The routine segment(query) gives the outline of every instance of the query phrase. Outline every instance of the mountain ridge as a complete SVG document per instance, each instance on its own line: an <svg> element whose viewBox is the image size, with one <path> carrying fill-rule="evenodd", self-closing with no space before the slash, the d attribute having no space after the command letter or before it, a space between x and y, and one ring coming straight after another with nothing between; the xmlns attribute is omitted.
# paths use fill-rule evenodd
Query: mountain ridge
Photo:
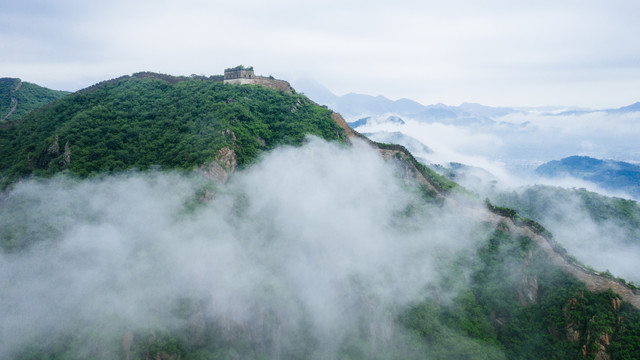
<svg viewBox="0 0 640 360"><path fill-rule="evenodd" d="M534 111L544 115L565 116L586 114L600 112L611 114L620 114L640 111L640 102L616 108L590 109L578 108L570 106L515 107L503 106L488 106L476 103L470 103L464 102L457 106L440 103L425 105L414 100L405 98L394 100L389 99L381 95L376 96L356 93L350 93L343 95L336 95L322 85L312 80L303 79L293 83L318 104L325 105L342 114L350 121L356 117L360 118L375 115L384 115L388 113L404 116L436 120L476 117L484 121L497 117L513 114L523 113Z"/></svg>
<svg viewBox="0 0 640 360"><path fill-rule="evenodd" d="M64 91L52 90L38 85L23 81L18 78L0 78L0 126L4 127L9 126L18 121L24 116L32 111L69 94L69 92Z"/></svg>

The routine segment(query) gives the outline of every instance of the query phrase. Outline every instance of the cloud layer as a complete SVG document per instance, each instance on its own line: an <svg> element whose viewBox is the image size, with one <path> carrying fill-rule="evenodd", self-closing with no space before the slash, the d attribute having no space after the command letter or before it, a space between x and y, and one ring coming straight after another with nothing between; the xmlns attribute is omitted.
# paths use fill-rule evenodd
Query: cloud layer
<svg viewBox="0 0 640 360"><path fill-rule="evenodd" d="M3 224L5 240L11 237L33 241L31 246L0 255L0 287L4 288L0 301L0 346L4 355L45 333L58 334L76 329L100 329L100 335L117 342L127 329L144 329L156 326L172 327L178 320L171 311L182 298L200 299L205 316L250 326L256 322L256 309L266 309L279 320L282 341L299 336L301 323L318 345L312 356L331 356L346 338L358 332L358 326L369 326L389 335L378 339L391 345L404 335L397 330L389 311L421 299L427 285L439 277L439 266L474 242L475 223L461 224L447 206L436 211L417 202L412 187L394 175L394 168L364 144L349 148L312 139L305 147L278 149L246 172L238 174L228 186L215 190L215 200L202 203L196 200L206 185L196 176L160 173L133 174L83 181L60 178L20 183L2 199L3 219L11 218L12 224ZM282 348L294 346L283 341Z"/></svg>
<svg viewBox="0 0 640 360"><path fill-rule="evenodd" d="M0 59L3 76L14 76L61 90L76 90L102 80L139 71L155 71L180 75L221 73L224 68L239 64L254 65L259 73L289 80L312 76L338 94L352 92L410 98L426 104L441 102L458 104L464 101L513 106L561 104L596 107L619 106L636 101L639 75L638 56L638 4L633 1L562 3L547 1L517 5L503 0L484 2L481 7L473 1L433 2L398 1L392 4L355 1L309 1L302 3L287 1L184 1L178 4L162 0L151 6L142 1L113 1L108 4L71 1L48 2L30 0L6 3L0 16L0 40L7 50Z"/></svg>

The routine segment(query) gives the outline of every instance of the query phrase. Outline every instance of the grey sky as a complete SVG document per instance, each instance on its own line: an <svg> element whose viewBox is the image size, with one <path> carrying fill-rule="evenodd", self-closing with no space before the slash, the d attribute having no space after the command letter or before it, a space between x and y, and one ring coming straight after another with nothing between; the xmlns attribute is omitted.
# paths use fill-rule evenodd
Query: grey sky
<svg viewBox="0 0 640 360"><path fill-rule="evenodd" d="M254 66L257 73L284 79L312 78L339 95L350 92L410 98L426 104L441 102L454 105L464 102L478 102L489 105L532 106L541 105L575 105L589 107L617 107L640 101L640 2L633 0L587 1L422 1L324 1L258 0L217 1L193 0L144 2L139 0L87 1L4 0L0 10L0 76L17 77L56 89L76 90L102 80L139 71L154 71L179 75L222 73L224 68L241 64Z"/></svg>

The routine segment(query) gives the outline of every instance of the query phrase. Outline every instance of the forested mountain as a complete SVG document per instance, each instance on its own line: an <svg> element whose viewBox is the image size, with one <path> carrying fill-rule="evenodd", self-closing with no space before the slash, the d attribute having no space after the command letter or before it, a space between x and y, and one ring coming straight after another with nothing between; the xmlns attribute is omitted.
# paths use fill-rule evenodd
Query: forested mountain
<svg viewBox="0 0 640 360"><path fill-rule="evenodd" d="M623 192L630 194L635 198L640 198L640 166L626 162L609 160L602 160L584 156L571 156L560 160L556 160L545 163L541 165L535 170L537 174L549 177L557 177L570 176L592 182L607 190Z"/></svg>
<svg viewBox="0 0 640 360"><path fill-rule="evenodd" d="M63 97L69 94L68 92L48 89L32 83L24 82L17 78L0 78L0 124L10 122L17 121L23 116L34 110L55 100Z"/></svg>
<svg viewBox="0 0 640 360"><path fill-rule="evenodd" d="M1 167L4 191L0 196L0 287L0 357L10 359L579 359L640 359L640 292L607 274L580 267L544 227L506 207L493 206L422 164L403 146L370 142L352 130L340 116L297 93L269 89L256 85L227 85L215 78L172 76L144 73L106 81L58 100L21 118L20 122L0 130Z"/></svg>
<svg viewBox="0 0 640 360"><path fill-rule="evenodd" d="M304 96L271 91L262 87L242 87L224 86L222 82L203 78L182 78L146 73L140 73L131 77L127 76L102 83L69 96L27 116L20 125L3 130L0 149L4 155L0 161L0 170L4 175L3 184L31 175L50 175L63 170L82 176L135 168L143 170L153 166L172 169L192 169L225 157L242 167L252 162L261 150L269 150L278 145L301 143L305 135L311 134L334 139L343 139L342 131L331 118L331 112L314 104Z"/></svg>

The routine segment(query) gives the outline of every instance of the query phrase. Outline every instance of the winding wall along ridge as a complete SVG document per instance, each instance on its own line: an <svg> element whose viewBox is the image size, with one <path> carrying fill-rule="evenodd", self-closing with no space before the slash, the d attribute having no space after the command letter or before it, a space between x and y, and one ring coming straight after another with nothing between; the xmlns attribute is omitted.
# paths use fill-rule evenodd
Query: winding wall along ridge
<svg viewBox="0 0 640 360"><path fill-rule="evenodd" d="M515 222L512 217L503 214L497 209L488 208L488 220L496 225L500 223L505 224L512 234L526 236L535 242L550 258L554 264L584 283L588 291L599 292L610 289L635 308L640 310L640 292L615 279L601 275L579 265L565 255L565 251L539 228L527 222ZM376 147L385 158L399 154L413 169L414 173L420 182L429 184L432 189L436 191L438 197L445 197L445 193L432 183L429 178L417 164L417 160L413 156L404 146L396 145L378 144L368 139L351 128L339 114L335 113L332 116L335 122L344 129L345 133L351 138L364 138L367 142Z"/></svg>
<svg viewBox="0 0 640 360"><path fill-rule="evenodd" d="M16 97L15 96L11 96L11 103L13 103L13 107L11 109L8 113L1 121L4 122L16 111L18 105L18 101ZM22 80L18 80L18 83L12 93L13 93L17 92L20 88L22 84Z"/></svg>

